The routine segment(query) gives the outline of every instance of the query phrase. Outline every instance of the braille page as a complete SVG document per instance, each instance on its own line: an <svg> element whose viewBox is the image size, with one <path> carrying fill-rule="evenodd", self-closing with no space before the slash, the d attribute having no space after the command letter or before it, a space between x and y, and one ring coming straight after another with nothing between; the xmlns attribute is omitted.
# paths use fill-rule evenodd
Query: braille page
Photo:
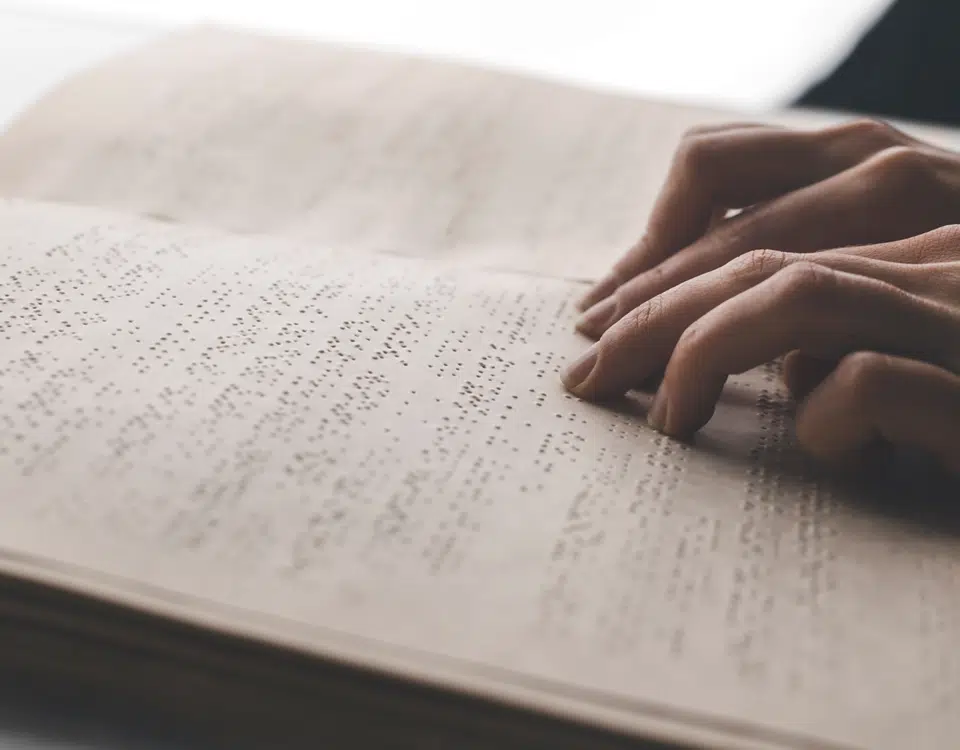
<svg viewBox="0 0 960 750"><path fill-rule="evenodd" d="M941 509L955 507L958 486L882 480L891 497L833 484L815 475L792 444L790 412L773 365L735 380L714 419L692 445L672 442L644 426L644 396L606 409L572 399L558 384L558 371L585 346L569 329L578 284L523 275L449 271L421 259L329 253L320 247L234 238L81 209L13 203L0 208L0 457L0 544L7 569L56 580L162 613L642 733L685 738L711 747L943 748L960 733L960 552L957 523Z"/></svg>
<svg viewBox="0 0 960 750"><path fill-rule="evenodd" d="M214 29L180 32L72 80L26 115L0 141L0 195L104 206L245 232L282 233L343 248L451 258L458 263L576 277L599 276L639 235L679 137L688 127L725 115L592 93L524 77L364 50L354 50Z"/></svg>
<svg viewBox="0 0 960 750"><path fill-rule="evenodd" d="M280 233L346 248L445 258L457 263L574 278L599 277L640 235L681 135L692 127L750 117L583 90L531 78L446 63L202 27L173 35L71 80L23 117L0 141L0 194L104 206L245 232ZM820 127L837 120L837 115L792 112L766 115L763 119L807 127ZM917 135L944 142L949 133L913 128Z"/></svg>

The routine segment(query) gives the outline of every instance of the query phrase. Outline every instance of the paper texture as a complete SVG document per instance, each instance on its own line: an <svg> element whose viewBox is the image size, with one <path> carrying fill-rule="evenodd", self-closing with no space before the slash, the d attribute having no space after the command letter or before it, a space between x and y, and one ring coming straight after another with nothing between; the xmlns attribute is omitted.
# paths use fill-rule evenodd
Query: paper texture
<svg viewBox="0 0 960 750"><path fill-rule="evenodd" d="M588 719L639 732L666 718L717 747L943 748L960 732L956 637L960 614L955 484L936 486L884 477L886 492L846 489L816 477L792 446L790 416L773 367L740 378L693 447L671 442L644 427L642 396L616 412L571 399L558 384L559 367L583 347L570 330L575 284L520 275L450 271L423 260L331 253L317 246L239 239L90 211L15 203L0 208L0 297L4 304L0 365L0 548L112 575L114 595L169 613L215 619L218 605L236 608L226 620L240 630L376 663L398 662L409 673L524 695L540 707L564 705ZM57 574L100 589L79 571Z"/></svg>
<svg viewBox="0 0 960 750"><path fill-rule="evenodd" d="M458 264L536 272L567 278L599 277L639 237L678 140L690 126L729 119L727 114L598 94L523 77L360 50L351 50L202 28L174 35L72 80L20 120L0 141L0 195L90 204L211 225L234 231L280 233L345 248L445 258Z"/></svg>
<svg viewBox="0 0 960 750"><path fill-rule="evenodd" d="M643 426L643 396L612 410L581 403L562 392L557 372L585 346L570 332L578 279L598 276L639 236L676 142L687 127L731 118L722 113L642 102L486 71L207 29L176 35L67 83L0 138L0 194L116 208L209 227L179 227L94 211L12 202L0 207L0 445L1 546L4 571L71 584L155 612L624 729L724 748L943 748L960 731L958 554L957 486L917 472L882 478L877 488L845 487L816 475L791 444L791 416L773 366L737 379L714 420L691 447L671 442ZM833 115L777 116L777 120L820 126ZM231 239L214 228L251 235Z"/></svg>
<svg viewBox="0 0 960 750"><path fill-rule="evenodd" d="M15 124L0 140L0 195L82 203L248 232L280 233L344 248L443 258L453 263L579 279L599 277L640 235L680 137L691 127L745 118L740 115L603 94L512 75L361 50L351 50L213 29L198 29L175 34L68 82ZM763 119L817 128L838 119L834 114L780 113ZM940 142L959 139L940 130L914 128L918 135Z"/></svg>

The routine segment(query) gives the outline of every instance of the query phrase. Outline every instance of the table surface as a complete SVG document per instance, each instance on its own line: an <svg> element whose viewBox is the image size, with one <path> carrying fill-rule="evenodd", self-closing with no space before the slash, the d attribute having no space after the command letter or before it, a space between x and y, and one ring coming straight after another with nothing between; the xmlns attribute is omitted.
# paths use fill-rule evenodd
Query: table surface
<svg viewBox="0 0 960 750"><path fill-rule="evenodd" d="M489 64L607 88L744 109L764 109L785 104L845 54L860 33L885 7L888 0L795 0L789 3L766 0L588 0L490 0L452 3L447 0L313 0L163 0L57 0L12 3L0 0L0 129L62 78L150 39L180 24L208 20L350 43L377 44L402 50ZM186 746L181 738L161 740L156 731L124 728L122 722L99 719L69 703L0 678L0 750L160 749Z"/></svg>

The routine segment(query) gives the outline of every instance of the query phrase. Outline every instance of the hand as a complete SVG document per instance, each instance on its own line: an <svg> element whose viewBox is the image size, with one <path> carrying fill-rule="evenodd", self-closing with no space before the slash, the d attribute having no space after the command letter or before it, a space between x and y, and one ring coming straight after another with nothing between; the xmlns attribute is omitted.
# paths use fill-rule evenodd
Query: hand
<svg viewBox="0 0 960 750"><path fill-rule="evenodd" d="M717 221L712 207L713 228L651 272L641 273L611 297L632 304L563 379L569 390L587 399L615 397L666 370L649 417L652 424L672 436L689 436L709 420L726 378L786 354L785 381L799 402L797 431L800 443L825 460L846 460L879 440L921 448L937 457L948 469L960 473L960 226L946 226L917 236L880 243L883 232L896 236L923 231L924 225L960 220L960 168L957 157L917 145L880 149L846 171L753 208L741 218ZM830 238L843 245L856 236L878 243L803 254ZM799 134L763 129L757 139L798 138ZM660 215L669 215L670 201L660 198ZM772 245L795 250L745 250ZM677 191L672 204L691 203ZM772 161L756 169L777 170Z"/></svg>
<svg viewBox="0 0 960 750"><path fill-rule="evenodd" d="M581 309L587 309L577 326L581 332L595 339L631 310L689 279L715 269L742 254L760 248L802 252L904 239L947 224L960 222L960 156L924 144L881 122L860 121L822 130L805 132L757 125L732 125L695 130L686 136L678 150L644 236L581 301ZM733 218L725 218L730 210L745 209Z"/></svg>

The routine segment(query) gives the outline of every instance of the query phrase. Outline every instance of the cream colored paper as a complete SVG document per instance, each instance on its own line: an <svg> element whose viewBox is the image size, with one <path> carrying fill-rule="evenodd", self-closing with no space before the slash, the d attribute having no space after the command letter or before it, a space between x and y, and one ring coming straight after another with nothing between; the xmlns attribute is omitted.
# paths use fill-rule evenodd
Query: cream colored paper
<svg viewBox="0 0 960 750"><path fill-rule="evenodd" d="M0 195L103 206L246 232L281 234L358 251L367 250L443 258L456 264L532 272L563 278L598 278L640 235L681 134L695 126L746 118L742 115L604 94L507 74L391 55L206 28L177 33L69 81L19 120L0 140ZM761 118L810 128L837 121L837 116L820 113L776 113ZM960 143L954 132L914 127L918 135L943 143Z"/></svg>
<svg viewBox="0 0 960 750"><path fill-rule="evenodd" d="M197 29L173 35L70 81L22 118L0 140L0 195L82 203L200 223L242 232L279 233L344 248L446 258L456 263L577 278L599 277L639 236L679 138L691 126L729 119L728 114L599 94L524 77L361 50L345 49L213 29Z"/></svg>
<svg viewBox="0 0 960 750"><path fill-rule="evenodd" d="M642 102L489 72L203 29L175 36L70 82L0 138L0 189L8 194L103 205L249 233L282 235L299 245L142 223L112 215L14 203L0 212L0 497L5 498L0 534L7 570L75 586L158 612L641 733L682 738L714 747L945 747L957 736L957 557L953 522L924 508L957 501L959 489L903 483L887 502L817 480L791 446L789 415L771 369L744 377L692 449L653 436L642 424L643 402L620 415L572 400L557 385L557 370L584 346L569 332L575 286L560 280L469 271L479 266L574 278L597 276L639 233L674 146L684 129L730 115ZM364 257L369 249L433 260Z"/></svg>
<svg viewBox="0 0 960 750"><path fill-rule="evenodd" d="M330 252L316 245L240 239L85 210L13 202L0 208L0 498L0 548L28 561L6 569L59 581L156 611L637 732L684 738L719 748L944 748L960 733L957 636L960 625L960 549L951 517L929 509L956 505L958 486L886 483L895 503L819 480L792 446L790 416L773 367L740 378L692 448L655 435L643 424L643 398L616 411L578 402L559 387L558 368L583 347L569 329L577 284L528 276L444 270L430 261Z"/></svg>

